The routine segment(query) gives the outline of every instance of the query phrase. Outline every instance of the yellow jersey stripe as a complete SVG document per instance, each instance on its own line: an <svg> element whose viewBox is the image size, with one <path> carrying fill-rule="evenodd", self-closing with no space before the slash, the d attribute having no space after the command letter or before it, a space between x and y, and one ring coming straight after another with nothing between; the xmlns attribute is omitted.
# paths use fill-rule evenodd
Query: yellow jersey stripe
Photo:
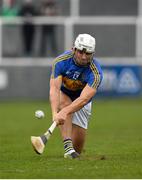
<svg viewBox="0 0 142 180"><path fill-rule="evenodd" d="M67 60L72 57L73 54L71 52L70 54L64 55L59 57L55 59L55 61L52 66L52 77L54 77L53 72L54 72L56 63L60 62L61 61Z"/></svg>
<svg viewBox="0 0 142 180"><path fill-rule="evenodd" d="M98 72L95 73L95 78L94 82L92 86L96 88L96 90L100 82L100 75L97 69L96 68L94 69Z"/></svg>
<svg viewBox="0 0 142 180"><path fill-rule="evenodd" d="M92 86L96 88L97 88L100 82L100 75L98 70L96 66L94 64L95 72L95 80Z"/></svg>
<svg viewBox="0 0 142 180"><path fill-rule="evenodd" d="M95 87L97 89L98 86L100 82L100 75L98 70L95 64L91 63L90 67L94 75L95 79L94 80L94 84L93 82L92 87Z"/></svg>
<svg viewBox="0 0 142 180"><path fill-rule="evenodd" d="M55 61L55 63L59 62L59 61L68 59L68 58L72 57L72 54L67 54L56 58Z"/></svg>

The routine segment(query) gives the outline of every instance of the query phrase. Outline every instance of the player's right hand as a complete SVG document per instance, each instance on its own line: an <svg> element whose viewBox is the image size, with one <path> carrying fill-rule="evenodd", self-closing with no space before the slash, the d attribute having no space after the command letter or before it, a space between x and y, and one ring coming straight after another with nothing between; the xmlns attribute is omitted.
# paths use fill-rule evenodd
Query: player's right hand
<svg viewBox="0 0 142 180"><path fill-rule="evenodd" d="M54 116L54 120L57 124L58 125L63 125L65 121L65 119L63 118L61 113L60 112L58 113Z"/></svg>

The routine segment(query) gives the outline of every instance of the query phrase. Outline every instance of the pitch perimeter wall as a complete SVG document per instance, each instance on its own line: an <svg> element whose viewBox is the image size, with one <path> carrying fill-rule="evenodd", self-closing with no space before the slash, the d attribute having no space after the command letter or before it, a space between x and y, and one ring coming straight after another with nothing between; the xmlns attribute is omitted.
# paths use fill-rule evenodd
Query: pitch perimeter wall
<svg viewBox="0 0 142 180"><path fill-rule="evenodd" d="M21 64L13 65L1 65L0 68L0 100L20 99L29 100L44 100L49 99L49 82L51 71L51 65L49 65L45 63L39 65L38 63L34 65L30 65L30 63L27 65L19 65ZM118 64L120 65L102 65L104 76L102 84L99 89L99 93L98 91L97 97L105 97L109 96L113 97L122 96L141 96L142 94L142 66L138 65L124 65Z"/></svg>

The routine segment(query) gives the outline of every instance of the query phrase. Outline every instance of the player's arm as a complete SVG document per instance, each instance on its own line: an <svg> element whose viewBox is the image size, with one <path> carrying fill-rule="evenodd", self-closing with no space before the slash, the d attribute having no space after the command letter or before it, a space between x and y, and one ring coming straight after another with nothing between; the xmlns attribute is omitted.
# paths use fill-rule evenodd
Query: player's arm
<svg viewBox="0 0 142 180"><path fill-rule="evenodd" d="M70 114L75 112L79 110L85 105L88 103L91 98L95 95L97 91L96 89L91 87L88 85L86 85L81 94L81 95L68 106L63 109L67 114Z"/></svg>
<svg viewBox="0 0 142 180"><path fill-rule="evenodd" d="M62 76L58 76L57 78L51 78L50 81L50 100L52 112L53 118L54 116L54 114L55 116L58 111L59 113L60 98L60 89L62 82Z"/></svg>
<svg viewBox="0 0 142 180"><path fill-rule="evenodd" d="M55 119L60 124L66 120L68 116L69 115L79 110L85 105L86 105L91 98L95 95L97 90L96 89L91 87L88 85L86 85L81 94L80 97L79 97L75 100L69 105L63 108L60 112L56 114Z"/></svg>

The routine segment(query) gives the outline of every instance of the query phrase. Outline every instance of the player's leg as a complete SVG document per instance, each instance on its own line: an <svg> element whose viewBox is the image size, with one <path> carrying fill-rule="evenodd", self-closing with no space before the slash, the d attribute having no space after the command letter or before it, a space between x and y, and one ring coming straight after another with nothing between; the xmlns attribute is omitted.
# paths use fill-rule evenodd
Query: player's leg
<svg viewBox="0 0 142 180"><path fill-rule="evenodd" d="M60 125L59 127L61 132L61 135L63 139L71 138L72 130L72 126L71 115L69 115L67 120L65 121L64 125ZM70 104L72 103L70 102L72 102L70 98L62 92L59 93L61 93L60 96L60 109L62 109Z"/></svg>
<svg viewBox="0 0 142 180"><path fill-rule="evenodd" d="M73 125L72 132L72 138L74 149L77 151L75 152L81 153L83 149L85 141L86 135L86 131L88 127L89 120L91 113L91 106L92 106L91 102L89 103L81 109L78 112L74 113L72 120Z"/></svg>
<svg viewBox="0 0 142 180"><path fill-rule="evenodd" d="M86 129L83 128L78 126L78 125L73 124L72 135L73 146L76 152L78 152L80 155L82 151L84 146L86 135Z"/></svg>
<svg viewBox="0 0 142 180"><path fill-rule="evenodd" d="M64 156L66 158L74 158L78 157L78 153L75 152L72 141L72 115L69 115L64 124L59 126L61 134L63 140L65 153ZM61 91L60 98L60 109L65 108L63 107L67 106L72 103L71 99L65 94L62 92Z"/></svg>

